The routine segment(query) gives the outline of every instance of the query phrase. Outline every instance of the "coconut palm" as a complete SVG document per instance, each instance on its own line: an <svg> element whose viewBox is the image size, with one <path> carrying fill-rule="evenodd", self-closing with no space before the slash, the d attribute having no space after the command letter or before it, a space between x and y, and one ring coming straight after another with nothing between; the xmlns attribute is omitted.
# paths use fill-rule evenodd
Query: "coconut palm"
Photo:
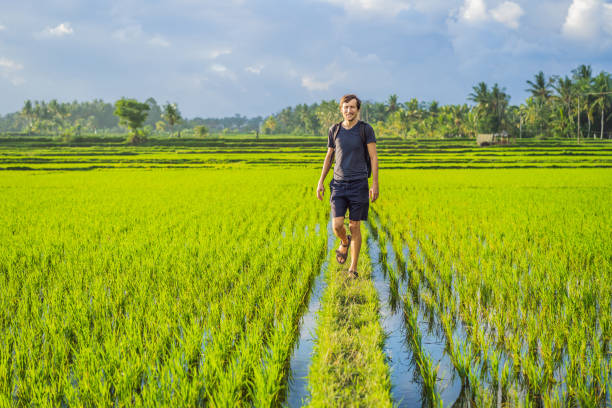
<svg viewBox="0 0 612 408"><path fill-rule="evenodd" d="M171 136L173 131L174 126L179 123L182 119L181 115L176 103L172 104L168 102L163 106L163 112L161 116L168 124L171 129ZM180 130L178 133L178 137L180 137Z"/></svg>
<svg viewBox="0 0 612 408"><path fill-rule="evenodd" d="M591 114L599 107L601 120L600 135L600 139L603 139L605 119L605 111L610 105L610 95L612 88L612 77L606 72L602 71L598 76L594 78L594 84L593 89L595 94L595 98L591 104L589 110ZM592 137L595 138L595 133Z"/></svg>
<svg viewBox="0 0 612 408"><path fill-rule="evenodd" d="M468 99L477 103L476 110L476 114L481 127L486 129L486 131L499 132L502 128L504 123L505 115L509 101L509 95L505 93L505 88L500 88L498 84L494 84L490 91L486 83L482 82L473 87L473 92L468 95Z"/></svg>
<svg viewBox="0 0 612 408"><path fill-rule="evenodd" d="M551 98L552 94L552 87L554 83L554 79L550 77L547 81L544 74L541 70L540 72L534 76L535 81L527 80L526 83L531 86L525 91L531 92L535 98L539 98L546 102Z"/></svg>
<svg viewBox="0 0 612 408"><path fill-rule="evenodd" d="M395 94L393 94L389 96L387 103L387 110L389 113L393 113L399 109L398 102L398 96Z"/></svg>
<svg viewBox="0 0 612 408"><path fill-rule="evenodd" d="M477 104L474 110L474 119L477 124L481 123L481 118L486 117L486 112L488 111L489 103L489 92L487 84L484 82L480 82L479 84L473 87L473 92L468 95L468 100L475 102Z"/></svg>
<svg viewBox="0 0 612 408"><path fill-rule="evenodd" d="M28 135L30 135L32 127L32 123L34 119L34 112L32 103L30 100L26 100L22 109L19 114L27 120L27 125Z"/></svg>
<svg viewBox="0 0 612 408"><path fill-rule="evenodd" d="M490 99L491 113L495 115L496 121L496 128L498 132L501 129L504 123L506 110L510 99L509 95L505 92L505 88L500 88L496 82L491 90L490 95Z"/></svg>
<svg viewBox="0 0 612 408"><path fill-rule="evenodd" d="M580 134L580 118L582 110L587 111L588 131L587 136L590 132L591 124L591 115L588 114L589 108L591 104L591 98L589 94L592 90L592 84L593 82L591 65L581 65L572 71L573 77L576 82L578 97L578 106L577 110L578 120L578 131Z"/></svg>
<svg viewBox="0 0 612 408"><path fill-rule="evenodd" d="M534 81L528 80L526 81L529 86L526 90L532 94L538 108L539 126L538 125L541 134L543 131L543 126L549 115L548 109L551 97L552 97L552 86L554 82L553 78L546 79L545 74L541 71L534 76Z"/></svg>
<svg viewBox="0 0 612 408"><path fill-rule="evenodd" d="M571 107L572 101L576 94L576 87L572 80L567 76L563 77L565 78L558 77L553 85L553 89L558 93L552 97L563 106L563 112L562 119L564 122L567 121L571 124ZM560 129L566 129L570 132L570 125L566 126L565 123L561 123ZM569 137L569 133L565 136Z"/></svg>

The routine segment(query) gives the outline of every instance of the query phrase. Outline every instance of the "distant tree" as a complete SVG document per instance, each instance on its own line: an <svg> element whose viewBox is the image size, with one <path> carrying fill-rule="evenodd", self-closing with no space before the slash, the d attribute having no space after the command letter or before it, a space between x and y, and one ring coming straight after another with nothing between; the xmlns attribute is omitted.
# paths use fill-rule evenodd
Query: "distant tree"
<svg viewBox="0 0 612 408"><path fill-rule="evenodd" d="M393 95L390 95L387 101L387 111L390 113L396 112L399 108L398 103L398 96L395 94L391 94Z"/></svg>
<svg viewBox="0 0 612 408"><path fill-rule="evenodd" d="M580 118L583 110L587 112L587 118L588 126L587 135L590 135L591 123L591 118L592 116L589 111L591 104L591 97L589 94L592 90L593 81L592 74L592 66L583 64L572 71L573 78L576 82L578 96L577 111L578 118L577 120L578 132L581 133L581 122Z"/></svg>
<svg viewBox="0 0 612 408"><path fill-rule="evenodd" d="M167 102L163 107L162 118L167 122L170 127L171 137L175 125L181 122L182 118L179 110L176 103L172 103ZM177 136L180 138L180 129Z"/></svg>
<svg viewBox="0 0 612 408"><path fill-rule="evenodd" d="M20 115L26 119L27 123L27 131L28 135L30 135L32 128L32 123L34 119L34 112L32 103L30 100L26 100L22 109L20 113Z"/></svg>
<svg viewBox="0 0 612 408"><path fill-rule="evenodd" d="M152 97L150 97L144 102L149 105L150 109L144 124L145 126L148 125L155 126L156 123L161 120L162 111L156 100Z"/></svg>
<svg viewBox="0 0 612 408"><path fill-rule="evenodd" d="M161 132L165 131L167 126L166 122L160 120L155 123L155 130L159 132Z"/></svg>
<svg viewBox="0 0 612 408"><path fill-rule="evenodd" d="M491 90L490 97L490 109L492 114L496 116L494 122L496 131L500 131L501 129L505 128L505 124L506 114L509 103L510 96L505 92L505 88L500 88L496 82Z"/></svg>
<svg viewBox="0 0 612 408"><path fill-rule="evenodd" d="M528 80L525 82L530 86L526 91L531 92L532 96L543 101L543 102L547 102L551 98L552 94L552 89L554 82L554 78L546 79L544 74L541 70L539 73L534 76L534 81Z"/></svg>
<svg viewBox="0 0 612 408"><path fill-rule="evenodd" d="M319 104L315 113L316 116L320 125L319 130L319 135L327 135L328 129L335 123L339 122L342 118L338 103L337 101L333 100L323 101Z"/></svg>
<svg viewBox="0 0 612 408"><path fill-rule="evenodd" d="M439 104L438 102L434 100L429 104L429 108L428 109L429 113L433 115L434 116L438 114L439 110Z"/></svg>
<svg viewBox="0 0 612 408"><path fill-rule="evenodd" d="M277 127L277 122L274 116L269 116L264 122L262 126L262 131L266 134L271 134L275 132Z"/></svg>
<svg viewBox="0 0 612 408"><path fill-rule="evenodd" d="M122 98L115 103L115 109L114 114L119 117L119 124L128 128L131 132L128 140L133 143L137 143L144 140L144 135L137 130L142 127L147 116L148 111L150 108L148 104L139 102L134 99L130 99Z"/></svg>
<svg viewBox="0 0 612 408"><path fill-rule="evenodd" d="M567 75L564 78L558 77L553 85L554 90L556 91L556 95L553 95L553 99L561 105L560 107L555 110L555 127L562 136L567 137L571 136L573 122L572 121L572 101L575 97L576 93L576 87L572 80Z"/></svg>
<svg viewBox="0 0 612 408"><path fill-rule="evenodd" d="M605 111L610 107L611 103L610 93L612 90L612 77L606 72L602 71L598 76L594 78L594 99L589 110L593 112L599 108L600 112L600 139L603 139L605 120ZM592 137L595 138L595 133Z"/></svg>
<svg viewBox="0 0 612 408"><path fill-rule="evenodd" d="M52 99L47 106L51 125L55 130L57 135L64 127L68 126L67 119L71 114L69 109L69 105L65 103L59 103L56 99Z"/></svg>
<svg viewBox="0 0 612 408"><path fill-rule="evenodd" d="M209 132L207 127L204 125L198 125L194 127L194 131L197 137L204 138L208 133Z"/></svg>
<svg viewBox="0 0 612 408"><path fill-rule="evenodd" d="M475 109L475 113L478 131L483 132L499 132L505 127L505 118L510 96L505 92L505 88L500 88L496 82L490 91L486 83L480 82L478 85L473 87L473 92L468 95L468 99L477 103Z"/></svg>

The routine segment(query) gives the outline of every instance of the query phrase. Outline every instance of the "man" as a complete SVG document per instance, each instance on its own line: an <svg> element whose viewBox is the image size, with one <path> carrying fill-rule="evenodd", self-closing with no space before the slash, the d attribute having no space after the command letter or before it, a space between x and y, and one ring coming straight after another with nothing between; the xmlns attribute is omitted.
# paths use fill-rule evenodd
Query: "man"
<svg viewBox="0 0 612 408"><path fill-rule="evenodd" d="M349 275L355 279L358 275L357 268L359 254L362 242L360 228L360 222L367 219L369 207L368 197L373 203L379 196L378 177L378 163L376 149L376 141L373 128L368 124L359 120L361 102L356 95L349 94L340 98L340 108L344 120L330 128L328 136L328 149L325 157L322 171L317 188L317 198L322 201L324 193L324 182L334 155L335 159L333 178L330 183L330 199L334 233L341 240L341 244L336 253L336 259L340 264L344 264L347 258L350 245L351 263L349 269ZM369 155L372 172L372 187L368 187L368 170L365 154ZM344 219L347 209L349 210L349 223L350 235L348 235L344 226ZM361 136L365 132L365 146Z"/></svg>

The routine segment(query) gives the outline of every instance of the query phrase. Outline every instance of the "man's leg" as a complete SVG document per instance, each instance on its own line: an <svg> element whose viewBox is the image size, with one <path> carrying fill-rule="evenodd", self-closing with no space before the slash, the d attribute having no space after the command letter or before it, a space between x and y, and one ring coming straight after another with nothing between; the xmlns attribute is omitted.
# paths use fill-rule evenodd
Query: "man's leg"
<svg viewBox="0 0 612 408"><path fill-rule="evenodd" d="M360 228L360 221L349 220L349 226L351 233L351 264L349 270L355 272L357 271L358 260L362 241L361 233Z"/></svg>
<svg viewBox="0 0 612 408"><path fill-rule="evenodd" d="M344 217L334 217L332 223L333 221L333 227L334 233L341 241L343 245L340 246L338 250L343 254L348 251L348 239L345 226L344 225Z"/></svg>

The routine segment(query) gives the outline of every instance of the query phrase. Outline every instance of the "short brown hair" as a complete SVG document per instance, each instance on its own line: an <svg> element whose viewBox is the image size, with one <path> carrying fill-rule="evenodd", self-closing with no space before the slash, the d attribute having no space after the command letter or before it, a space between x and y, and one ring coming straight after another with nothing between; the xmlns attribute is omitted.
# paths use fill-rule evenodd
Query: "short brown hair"
<svg viewBox="0 0 612 408"><path fill-rule="evenodd" d="M354 99L356 100L357 108L359 111L361 106L361 101L356 95L352 94L345 94L340 100L340 106L341 108L343 103L347 103Z"/></svg>

